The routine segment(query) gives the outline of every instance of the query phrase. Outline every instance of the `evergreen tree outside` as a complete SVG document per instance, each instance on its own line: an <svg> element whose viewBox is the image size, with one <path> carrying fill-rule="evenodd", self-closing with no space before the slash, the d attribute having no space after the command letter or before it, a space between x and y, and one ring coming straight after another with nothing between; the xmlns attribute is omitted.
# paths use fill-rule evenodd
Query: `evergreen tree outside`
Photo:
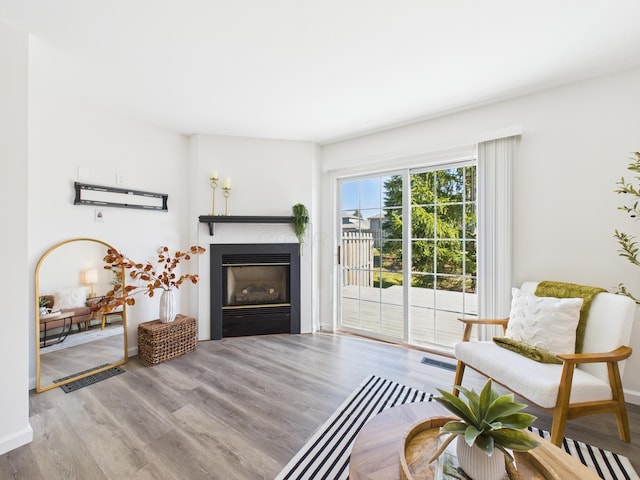
<svg viewBox="0 0 640 480"><path fill-rule="evenodd" d="M475 166L462 167L417 173L410 175L411 188L411 286L416 287L475 292L476 264L476 208ZM384 196L385 216L383 227L388 238L392 239L383 243L382 255L394 259L393 264L402 266L402 235L402 211L397 206L402 205L402 176L396 175L388 178L384 184Z"/></svg>

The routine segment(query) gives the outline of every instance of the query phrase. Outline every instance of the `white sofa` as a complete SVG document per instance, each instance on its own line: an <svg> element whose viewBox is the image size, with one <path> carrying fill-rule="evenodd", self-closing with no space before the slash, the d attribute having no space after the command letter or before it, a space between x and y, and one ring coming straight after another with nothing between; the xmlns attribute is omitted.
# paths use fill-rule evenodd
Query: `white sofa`
<svg viewBox="0 0 640 480"><path fill-rule="evenodd" d="M567 420L592 413L616 413L620 439L630 441L629 428L621 381L624 360L632 353L628 345L635 312L635 303L625 296L608 293L598 293L592 301L587 321L582 353L556 355L564 362L560 364L541 363L499 346L492 341L469 341L472 327L478 325L497 324L506 329L508 319L494 320L460 320L465 323L463 341L455 345L454 351L458 362L454 384L462 386L465 365L470 367L511 390L527 400L543 408L553 410L551 441L557 445L561 444ZM525 293L534 294L537 282L525 282L520 289Z"/></svg>

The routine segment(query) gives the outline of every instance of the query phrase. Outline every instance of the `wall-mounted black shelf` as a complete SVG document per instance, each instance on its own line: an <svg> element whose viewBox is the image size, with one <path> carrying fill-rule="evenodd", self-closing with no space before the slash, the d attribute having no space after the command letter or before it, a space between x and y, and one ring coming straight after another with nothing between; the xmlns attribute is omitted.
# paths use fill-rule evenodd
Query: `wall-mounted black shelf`
<svg viewBox="0 0 640 480"><path fill-rule="evenodd" d="M98 185L91 185L78 182L74 182L75 196L74 205L88 205L153 210L164 211L168 211L167 203L168 199L168 194L143 191L121 188Z"/></svg>
<svg viewBox="0 0 640 480"><path fill-rule="evenodd" d="M214 224L219 223L233 223L256 224L294 223L294 216L247 216L213 215L215 216L207 215L203 215L199 217L199 223L207 223L209 228L209 233L212 237L214 234Z"/></svg>

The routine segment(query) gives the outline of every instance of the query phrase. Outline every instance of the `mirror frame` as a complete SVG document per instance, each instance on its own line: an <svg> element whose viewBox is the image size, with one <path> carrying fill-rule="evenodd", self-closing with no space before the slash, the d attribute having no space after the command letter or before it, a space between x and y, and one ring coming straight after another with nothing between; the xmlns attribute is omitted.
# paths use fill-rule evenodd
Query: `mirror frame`
<svg viewBox="0 0 640 480"><path fill-rule="evenodd" d="M102 240L91 238L82 237L69 239L58 243L49 248L40 258L35 269L35 320L36 324L35 328L36 380L36 392L40 393L72 382L126 363L128 362L128 345L126 305L123 305L122 318L123 324L124 350L122 359L103 367L84 372L59 382L55 382L49 385L41 386L40 369L41 371L40 358L40 316L39 301L40 291L39 284L40 270L43 263L50 254L60 247L76 242L85 241L94 242L102 245L108 248L116 248ZM122 281L122 286L125 286L125 276L123 270Z"/></svg>

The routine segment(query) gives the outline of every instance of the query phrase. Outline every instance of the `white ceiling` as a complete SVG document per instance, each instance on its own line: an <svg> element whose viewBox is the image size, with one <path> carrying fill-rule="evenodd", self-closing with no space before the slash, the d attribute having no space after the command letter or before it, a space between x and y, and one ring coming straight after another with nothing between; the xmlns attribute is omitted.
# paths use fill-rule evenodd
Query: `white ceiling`
<svg viewBox="0 0 640 480"><path fill-rule="evenodd" d="M322 143L618 71L640 65L640 0L138 0L0 0L0 20L32 33L32 79L56 91L183 133L202 133L314 141Z"/></svg>

